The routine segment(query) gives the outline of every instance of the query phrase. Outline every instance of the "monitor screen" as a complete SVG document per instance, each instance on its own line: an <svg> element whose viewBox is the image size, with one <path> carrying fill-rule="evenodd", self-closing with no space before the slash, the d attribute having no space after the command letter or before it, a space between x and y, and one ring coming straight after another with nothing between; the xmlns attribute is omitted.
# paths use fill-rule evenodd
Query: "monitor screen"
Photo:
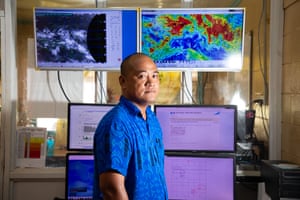
<svg viewBox="0 0 300 200"><path fill-rule="evenodd" d="M41 69L54 70L119 70L120 63L124 58L138 50L138 31L137 27L138 21L138 14L137 9L116 9L100 8L90 9L78 9L40 8L34 8L34 24L36 63L37 68Z"/></svg>
<svg viewBox="0 0 300 200"><path fill-rule="evenodd" d="M113 108L114 105L104 104L95 104L73 103L68 103L68 122L67 137L68 135L67 142L67 150L83 150L91 151L93 148L93 140L94 134L99 122L106 113Z"/></svg>
<svg viewBox="0 0 300 200"><path fill-rule="evenodd" d="M237 107L234 105L224 105L220 106L214 105L213 106L207 105L155 105L154 110L159 121L163 132L163 140L166 151L196 151L219 152L235 152L236 132Z"/></svg>
<svg viewBox="0 0 300 200"><path fill-rule="evenodd" d="M222 157L188 156L169 156L165 155L165 173L167 185L169 200L185 199L192 200L234 200L235 192L235 160L233 156Z"/></svg>
<svg viewBox="0 0 300 200"><path fill-rule="evenodd" d="M66 200L77 200L79 199L92 200L93 194L94 169L94 158L92 154L68 153L66 159L66 166L65 197Z"/></svg>
<svg viewBox="0 0 300 200"><path fill-rule="evenodd" d="M141 51L151 56L161 70L176 70L191 69L201 71L240 71L242 67L243 57L245 9L241 8L178 8L174 9L166 8L143 8L140 13L140 21Z"/></svg>

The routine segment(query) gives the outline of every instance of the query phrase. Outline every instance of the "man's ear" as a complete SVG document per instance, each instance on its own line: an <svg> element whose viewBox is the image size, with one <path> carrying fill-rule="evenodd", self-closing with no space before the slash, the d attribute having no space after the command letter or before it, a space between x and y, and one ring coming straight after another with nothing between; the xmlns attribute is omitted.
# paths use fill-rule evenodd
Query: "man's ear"
<svg viewBox="0 0 300 200"><path fill-rule="evenodd" d="M120 75L119 78L119 83L122 89L126 88L125 83L126 81L124 76Z"/></svg>

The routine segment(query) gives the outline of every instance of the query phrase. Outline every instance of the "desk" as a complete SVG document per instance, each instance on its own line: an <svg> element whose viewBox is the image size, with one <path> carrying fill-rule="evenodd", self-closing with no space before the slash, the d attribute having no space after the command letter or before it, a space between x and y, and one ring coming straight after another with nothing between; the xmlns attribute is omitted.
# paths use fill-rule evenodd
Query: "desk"
<svg viewBox="0 0 300 200"><path fill-rule="evenodd" d="M263 182L263 179L262 179L260 170L240 170L238 166L237 165L236 176L236 200L258 200L259 193L258 191L259 187L259 183Z"/></svg>

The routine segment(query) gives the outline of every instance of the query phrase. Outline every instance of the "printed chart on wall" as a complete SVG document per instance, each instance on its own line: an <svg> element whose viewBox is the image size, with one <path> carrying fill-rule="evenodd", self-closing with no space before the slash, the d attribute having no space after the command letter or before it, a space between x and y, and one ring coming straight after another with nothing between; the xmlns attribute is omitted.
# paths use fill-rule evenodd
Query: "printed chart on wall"
<svg viewBox="0 0 300 200"><path fill-rule="evenodd" d="M46 140L47 132L46 128L32 127L21 127L17 129L17 155L16 166L19 167L44 167L45 165L46 151Z"/></svg>

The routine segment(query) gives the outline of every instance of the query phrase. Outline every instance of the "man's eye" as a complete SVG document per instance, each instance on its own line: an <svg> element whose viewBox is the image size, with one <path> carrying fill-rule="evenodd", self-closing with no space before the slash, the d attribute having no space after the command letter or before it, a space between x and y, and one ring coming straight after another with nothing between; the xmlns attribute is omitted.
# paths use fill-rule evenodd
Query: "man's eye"
<svg viewBox="0 0 300 200"><path fill-rule="evenodd" d="M152 78L157 79L159 78L159 74L158 73L154 73L152 76Z"/></svg>
<svg viewBox="0 0 300 200"><path fill-rule="evenodd" d="M136 77L139 79L144 79L148 76L145 74L140 74Z"/></svg>

